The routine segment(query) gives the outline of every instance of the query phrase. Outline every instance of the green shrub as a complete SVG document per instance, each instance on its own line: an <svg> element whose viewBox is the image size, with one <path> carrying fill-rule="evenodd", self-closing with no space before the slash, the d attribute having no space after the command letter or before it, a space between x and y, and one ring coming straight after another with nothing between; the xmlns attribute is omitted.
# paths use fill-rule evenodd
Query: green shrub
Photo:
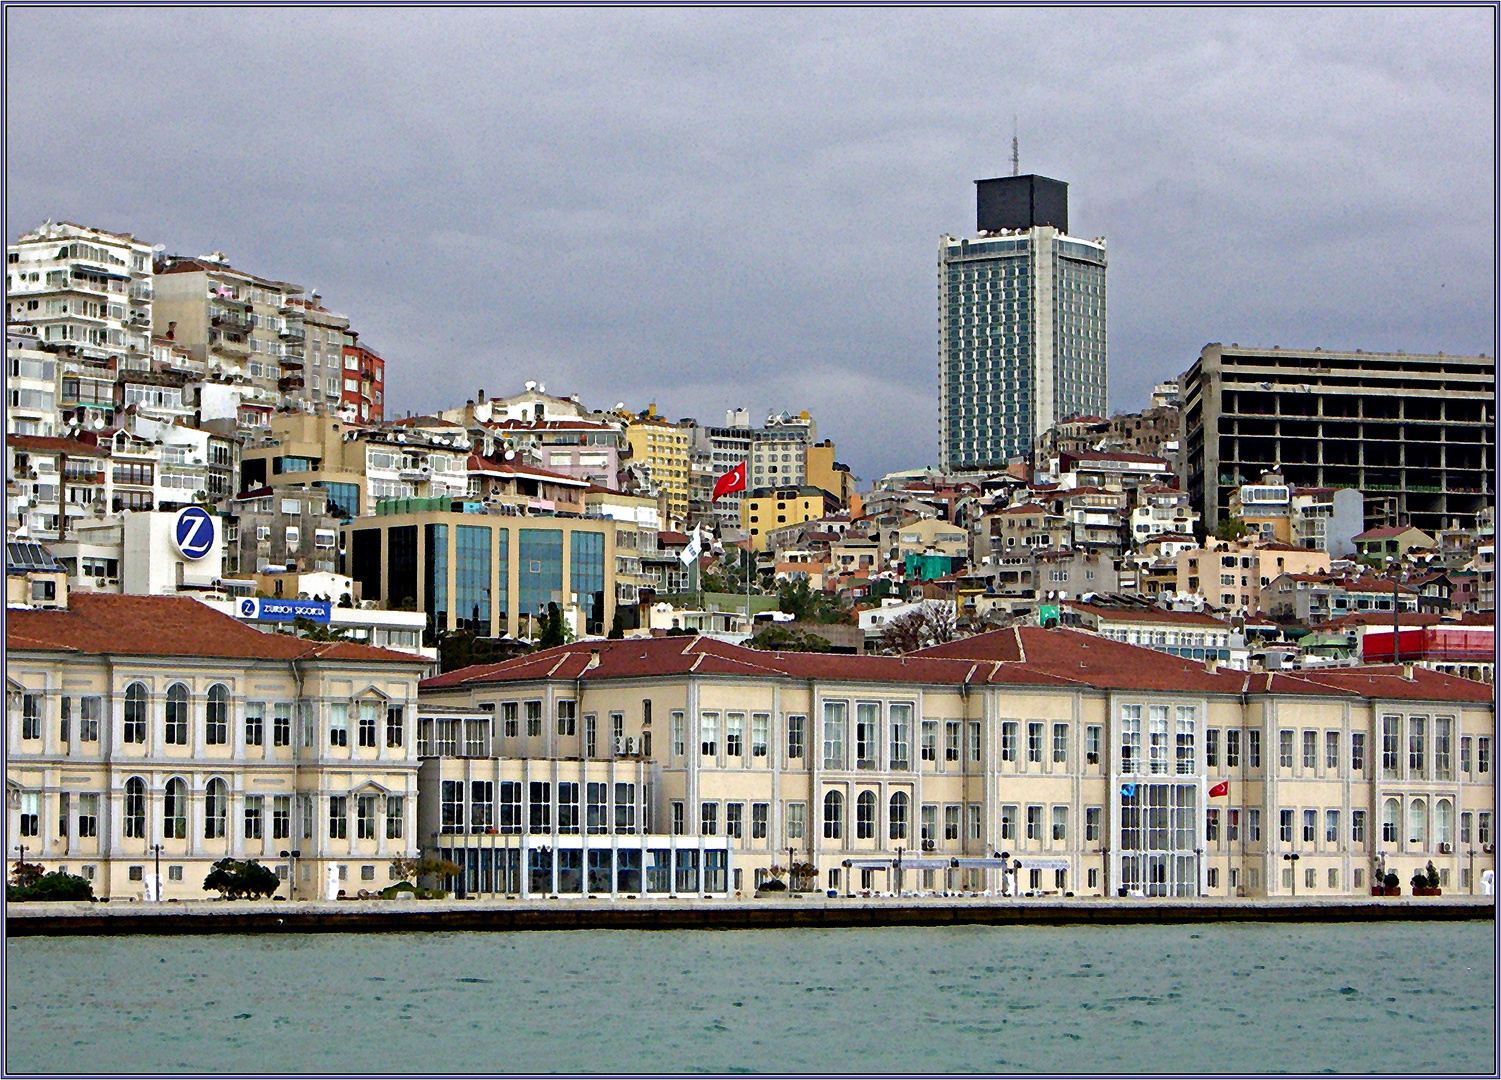
<svg viewBox="0 0 1501 1080"><path fill-rule="evenodd" d="M59 901L94 900L92 884L83 878L57 871L42 875L26 885L7 887L7 901Z"/></svg>
<svg viewBox="0 0 1501 1080"><path fill-rule="evenodd" d="M269 896L277 891L280 883L276 873L253 860L243 861L226 858L216 861L204 881L203 888L207 891L219 891L223 899L252 898Z"/></svg>

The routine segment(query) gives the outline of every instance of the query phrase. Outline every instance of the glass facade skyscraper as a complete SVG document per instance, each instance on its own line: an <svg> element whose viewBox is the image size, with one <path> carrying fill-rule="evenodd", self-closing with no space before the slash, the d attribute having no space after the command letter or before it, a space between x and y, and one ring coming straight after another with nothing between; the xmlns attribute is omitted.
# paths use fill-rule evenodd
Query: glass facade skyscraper
<svg viewBox="0 0 1501 1080"><path fill-rule="evenodd" d="M944 234L939 249L940 371L940 459L951 472L1005 467L1009 459L1030 454L1038 437L1057 421L1072 415L1103 414L1107 406L1106 255L1104 239L1084 240L1067 235L1066 185L1039 177L1025 176L979 181L979 238L967 240Z"/></svg>

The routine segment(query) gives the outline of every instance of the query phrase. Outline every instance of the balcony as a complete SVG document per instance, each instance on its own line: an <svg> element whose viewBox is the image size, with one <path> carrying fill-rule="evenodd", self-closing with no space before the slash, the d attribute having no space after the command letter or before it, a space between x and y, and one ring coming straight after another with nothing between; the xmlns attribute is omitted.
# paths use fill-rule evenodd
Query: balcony
<svg viewBox="0 0 1501 1080"><path fill-rule="evenodd" d="M222 333L217 330L209 330L209 341L210 347L217 351L238 356L248 355L252 351L250 343L243 339L237 340Z"/></svg>
<svg viewBox="0 0 1501 1080"><path fill-rule="evenodd" d="M283 392L287 392L302 389L304 385L304 377L299 373L285 376L278 380L278 389Z"/></svg>
<svg viewBox="0 0 1501 1080"><path fill-rule="evenodd" d="M284 356L279 359L280 367L286 370L290 370L303 371L304 365L301 356Z"/></svg>
<svg viewBox="0 0 1501 1080"><path fill-rule="evenodd" d="M131 300L143 302L151 302L154 298L154 291L151 285L143 283L136 283L131 286L127 294Z"/></svg>
<svg viewBox="0 0 1501 1080"><path fill-rule="evenodd" d="M253 328L250 317L236 313L223 313L214 315L211 319L211 325L223 331L236 332L243 334L249 334Z"/></svg>
<svg viewBox="0 0 1501 1080"><path fill-rule="evenodd" d="M297 342L301 342L305 340L305 330L301 327L287 325L283 327L279 333L279 337L284 341Z"/></svg>

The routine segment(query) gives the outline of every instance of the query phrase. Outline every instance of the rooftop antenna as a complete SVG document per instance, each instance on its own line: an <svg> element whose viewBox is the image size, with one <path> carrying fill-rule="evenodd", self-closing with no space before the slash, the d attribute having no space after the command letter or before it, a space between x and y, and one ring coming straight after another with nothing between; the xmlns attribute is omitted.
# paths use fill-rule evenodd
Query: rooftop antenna
<svg viewBox="0 0 1501 1080"><path fill-rule="evenodd" d="M1012 164L1012 176L1019 176L1019 142L1017 132L1017 122L1015 114L1013 117L1013 131L1011 160Z"/></svg>

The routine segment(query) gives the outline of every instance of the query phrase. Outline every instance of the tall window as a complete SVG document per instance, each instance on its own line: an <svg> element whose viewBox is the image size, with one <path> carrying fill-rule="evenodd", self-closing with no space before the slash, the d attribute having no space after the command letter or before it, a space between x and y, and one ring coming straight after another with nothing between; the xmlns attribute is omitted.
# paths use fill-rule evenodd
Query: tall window
<svg viewBox="0 0 1501 1080"><path fill-rule="evenodd" d="M1166 774L1168 770L1168 707L1164 705L1150 705L1148 709L1149 739L1149 771L1155 775Z"/></svg>
<svg viewBox="0 0 1501 1080"><path fill-rule="evenodd" d="M292 713L292 702L276 702L273 707L273 746L290 746L290 732Z"/></svg>
<svg viewBox="0 0 1501 1080"><path fill-rule="evenodd" d="M486 526L459 525L455 531L454 597L453 602L455 629L462 631L471 631L478 637L490 637L492 632L491 553L492 528ZM503 541L507 534L506 530L500 530ZM545 601L540 610L546 611Z"/></svg>
<svg viewBox="0 0 1501 1080"><path fill-rule="evenodd" d="M343 747L348 745L347 731L349 702L332 702L329 707L329 745Z"/></svg>
<svg viewBox="0 0 1501 1080"><path fill-rule="evenodd" d="M1433 741L1432 746L1434 779L1453 779L1452 760L1452 741L1453 719L1449 717L1435 717L1433 724Z"/></svg>
<svg viewBox="0 0 1501 1080"><path fill-rule="evenodd" d="M1397 842L1399 838L1400 820L1401 809L1399 799L1389 798L1383 802L1382 829L1382 842Z"/></svg>
<svg viewBox="0 0 1501 1080"><path fill-rule="evenodd" d="M512 738L519 736L519 704L513 701L501 703L502 733L505 737Z"/></svg>
<svg viewBox="0 0 1501 1080"><path fill-rule="evenodd" d="M163 834L166 839L187 839L187 802L185 781L180 778L173 778L168 781L164 790L163 813Z"/></svg>
<svg viewBox="0 0 1501 1080"><path fill-rule="evenodd" d="M1292 729L1280 729L1279 733L1278 754L1278 764L1280 768L1292 769L1294 762L1294 733Z"/></svg>
<svg viewBox="0 0 1501 1080"><path fill-rule="evenodd" d="M209 745L222 745L228 743L228 690L223 684L214 684L208 691L205 716L205 742Z"/></svg>
<svg viewBox="0 0 1501 1080"><path fill-rule="evenodd" d="M209 839L225 837L227 812L227 787L222 779L215 778L209 781L206 788L204 804L205 820L204 838Z"/></svg>
<svg viewBox="0 0 1501 1080"><path fill-rule="evenodd" d="M1337 774L1340 761L1339 747L1340 735L1339 731L1325 731L1325 768L1330 776Z"/></svg>
<svg viewBox="0 0 1501 1080"><path fill-rule="evenodd" d="M635 783L617 782L614 789L615 809L615 830L617 834L629 835L636 833L636 787Z"/></svg>
<svg viewBox="0 0 1501 1080"><path fill-rule="evenodd" d="M1304 730L1302 740L1302 767L1304 771L1311 774L1317 768L1317 731Z"/></svg>
<svg viewBox="0 0 1501 1080"><path fill-rule="evenodd" d="M789 802L786 807L786 827L787 839L790 841L803 839L805 835L805 804L801 802Z"/></svg>
<svg viewBox="0 0 1501 1080"><path fill-rule="evenodd" d="M961 754L962 721L945 721L945 760L951 762L959 762Z"/></svg>
<svg viewBox="0 0 1501 1080"><path fill-rule="evenodd" d="M590 834L602 834L608 832L608 785L603 782L587 782L586 787L586 814L585 829Z"/></svg>
<svg viewBox="0 0 1501 1080"><path fill-rule="evenodd" d="M843 805L843 794L837 790L828 792L825 797L823 805L823 834L826 839L840 839L842 835Z"/></svg>
<svg viewBox="0 0 1501 1080"><path fill-rule="evenodd" d="M856 837L860 839L874 838L875 833L876 805L876 797L874 792L868 790L860 793L857 799Z"/></svg>
<svg viewBox="0 0 1501 1080"><path fill-rule="evenodd" d="M576 736L577 716L577 702L572 699L561 699L556 702L557 724L557 735L562 736Z"/></svg>
<svg viewBox="0 0 1501 1080"><path fill-rule="evenodd" d="M725 714L726 726L726 755L734 757L743 757L743 733L745 718L745 714L740 712L731 712Z"/></svg>
<svg viewBox="0 0 1501 1080"><path fill-rule="evenodd" d="M102 713L102 697L95 695L80 697L80 709L79 738L81 742L97 742L99 738L99 723Z"/></svg>
<svg viewBox="0 0 1501 1080"><path fill-rule="evenodd" d="M347 796L330 796L328 801L329 809L329 828L328 835L330 839L347 839L348 809L347 804L348 800Z"/></svg>
<svg viewBox="0 0 1501 1080"><path fill-rule="evenodd" d="M123 738L125 743L142 744L146 742L146 725L148 709L148 695L146 687L141 682L133 682L127 688L125 696Z"/></svg>
<svg viewBox="0 0 1501 1080"><path fill-rule="evenodd" d="M944 807L944 831L943 835L945 840L954 840L959 838L961 809L959 805L950 804Z"/></svg>
<svg viewBox="0 0 1501 1080"><path fill-rule="evenodd" d="M1015 804L1003 804L1000 808L1000 824L1001 840L1006 841L1013 841L1017 839L1016 827L1018 808Z"/></svg>
<svg viewBox="0 0 1501 1080"><path fill-rule="evenodd" d="M1037 722L1029 722L1027 734L1027 762L1032 763L1040 763L1043 759L1043 734L1044 724Z"/></svg>
<svg viewBox="0 0 1501 1080"><path fill-rule="evenodd" d="M131 777L126 782L125 787L123 835L128 838L144 838L146 834L145 825L146 785L141 777Z"/></svg>
<svg viewBox="0 0 1501 1080"><path fill-rule="evenodd" d="M889 827L888 832L890 840L906 840L908 836L909 822L910 800L906 793L898 791L893 793L889 801L888 811L889 815Z"/></svg>
<svg viewBox="0 0 1501 1080"><path fill-rule="evenodd" d="M1226 729L1225 740L1226 755L1225 760L1227 769L1235 769L1240 767L1240 759L1241 733L1239 729Z"/></svg>
<svg viewBox="0 0 1501 1080"><path fill-rule="evenodd" d="M1364 771L1365 765L1365 757L1366 737L1364 732L1352 732L1350 741L1351 757L1351 771L1357 773Z"/></svg>
<svg viewBox="0 0 1501 1080"><path fill-rule="evenodd" d="M291 795L277 795L273 797L272 820L272 838L280 840L290 838Z"/></svg>
<svg viewBox="0 0 1501 1080"><path fill-rule="evenodd" d="M494 781L472 780L470 784L470 832L480 833L492 829L494 825ZM373 816L374 806L372 798L371 809Z"/></svg>
<svg viewBox="0 0 1501 1080"><path fill-rule="evenodd" d="M1018 721L1003 721L1001 739L1001 761L1006 762L1015 762L1017 758Z"/></svg>
<svg viewBox="0 0 1501 1080"><path fill-rule="evenodd" d="M787 725L787 735L788 759L800 759L804 757L806 737L806 717L801 715L790 715L786 717Z"/></svg>
<svg viewBox="0 0 1501 1080"><path fill-rule="evenodd" d="M751 754L752 758L766 758L768 754L770 715L766 713L756 713L752 715Z"/></svg>
<svg viewBox="0 0 1501 1080"><path fill-rule="evenodd" d="M1415 799L1409 803L1409 844L1420 847L1427 845L1427 805L1425 800Z"/></svg>
<svg viewBox="0 0 1501 1080"><path fill-rule="evenodd" d="M1141 772L1141 705L1123 705L1121 709L1121 727L1120 731L1121 743L1120 770L1122 774L1135 774Z"/></svg>
<svg viewBox="0 0 1501 1080"><path fill-rule="evenodd" d="M1177 775L1191 775L1196 772L1195 745L1196 708L1190 706L1176 706L1175 761Z"/></svg>
<svg viewBox="0 0 1501 1080"><path fill-rule="evenodd" d="M1388 778L1397 777L1400 767L1400 717L1391 715L1382 716L1382 765L1383 775Z"/></svg>
<svg viewBox="0 0 1501 1080"><path fill-rule="evenodd" d="M1085 731L1085 750L1086 764L1097 765L1101 762L1102 728L1098 725L1087 725Z"/></svg>
<svg viewBox="0 0 1501 1080"><path fill-rule="evenodd" d="M1205 735L1205 761L1207 769L1217 769L1219 764L1219 740L1220 730L1216 728L1206 728Z"/></svg>
<svg viewBox="0 0 1501 1080"><path fill-rule="evenodd" d="M1302 838L1304 843L1315 843L1317 838L1317 810L1305 809L1303 813L1303 819Z"/></svg>
<svg viewBox="0 0 1501 1080"><path fill-rule="evenodd" d="M1052 809L1052 840L1062 842L1067 840L1067 829L1068 809L1067 805L1054 805Z"/></svg>
<svg viewBox="0 0 1501 1080"><path fill-rule="evenodd" d="M878 703L860 702L856 706L855 743L855 757L857 769L874 769L877 764L879 739L879 719L880 707Z"/></svg>
<svg viewBox="0 0 1501 1080"><path fill-rule="evenodd" d="M718 835L718 802L701 802L701 835L709 836Z"/></svg>
<svg viewBox="0 0 1501 1080"><path fill-rule="evenodd" d="M386 799L386 839L402 839L404 832L404 796L388 795Z"/></svg>
<svg viewBox="0 0 1501 1080"><path fill-rule="evenodd" d="M187 687L181 683L174 683L167 689L165 707L165 742L170 745L188 745L187 725L189 706L189 696Z"/></svg>
<svg viewBox="0 0 1501 1080"><path fill-rule="evenodd" d="M743 827L744 803L738 802L726 802L725 807L725 835L730 838L739 839L743 837Z"/></svg>
<svg viewBox="0 0 1501 1080"><path fill-rule="evenodd" d="M888 706L888 715L890 742L890 758L889 767L894 770L910 769L910 749L912 706L904 703L895 703Z"/></svg>
<svg viewBox="0 0 1501 1080"><path fill-rule="evenodd" d="M263 838L263 805L264 797L257 795L247 795L244 800L244 836L246 840Z"/></svg>
<svg viewBox="0 0 1501 1080"><path fill-rule="evenodd" d="M250 746L258 746L263 745L265 703L260 701L248 701L245 705L245 745Z"/></svg>
<svg viewBox="0 0 1501 1080"><path fill-rule="evenodd" d="M847 715L847 704L843 702L830 701L824 703L823 767L830 769L841 769L845 767L844 750Z"/></svg>
<svg viewBox="0 0 1501 1080"><path fill-rule="evenodd" d="M375 701L360 701L358 707L359 712L358 723L358 746L374 748L377 744L377 732L380 703Z"/></svg>
<svg viewBox="0 0 1501 1080"><path fill-rule="evenodd" d="M1262 766L1262 733L1260 729L1250 729L1247 734L1247 767L1254 770L1259 770Z"/></svg>
<svg viewBox="0 0 1501 1080"><path fill-rule="evenodd" d="M974 763L982 761L982 724L978 721L971 721L967 723L968 760Z"/></svg>
<svg viewBox="0 0 1501 1080"><path fill-rule="evenodd" d="M542 733L542 702L536 699L524 702L526 736L531 737L540 737Z"/></svg>
<svg viewBox="0 0 1501 1080"><path fill-rule="evenodd" d="M386 710L386 747L402 747L404 738L404 711L402 706L388 706Z"/></svg>
<svg viewBox="0 0 1501 1080"><path fill-rule="evenodd" d="M1366 814L1364 810L1354 809L1351 813L1351 841L1353 845L1362 846L1366 843Z"/></svg>
<svg viewBox="0 0 1501 1080"><path fill-rule="evenodd" d="M1067 763L1068 737L1068 725L1064 723L1054 723L1053 731L1052 759L1054 763L1063 764Z"/></svg>
<svg viewBox="0 0 1501 1080"><path fill-rule="evenodd" d="M22 715L21 736L23 740L36 740L41 738L41 721L42 695L35 693L23 693L22 698Z"/></svg>
<svg viewBox="0 0 1501 1080"><path fill-rule="evenodd" d="M80 793L78 800L78 837L83 838L97 837L99 793Z"/></svg>
<svg viewBox="0 0 1501 1080"><path fill-rule="evenodd" d="M576 834L580 832L579 813L579 783L566 781L558 783L558 833Z"/></svg>
<svg viewBox="0 0 1501 1080"><path fill-rule="evenodd" d="M1425 773L1425 735L1426 717L1414 716L1409 719L1409 777L1420 778Z"/></svg>
<svg viewBox="0 0 1501 1080"><path fill-rule="evenodd" d="M376 839L376 825L377 821L376 796L367 794L356 796L356 839Z"/></svg>
<svg viewBox="0 0 1501 1080"><path fill-rule="evenodd" d="M522 784L518 781L501 781L499 787L499 829L501 833L515 834L522 832Z"/></svg>
<svg viewBox="0 0 1501 1080"><path fill-rule="evenodd" d="M529 831L534 834L551 832L551 798L550 783L546 782L530 781L529 786Z"/></svg>
<svg viewBox="0 0 1501 1080"><path fill-rule="evenodd" d="M937 761L937 733L938 725L937 721L923 720L921 724L921 759L925 761Z"/></svg>
<svg viewBox="0 0 1501 1080"><path fill-rule="evenodd" d="M701 756L717 757L717 741L719 717L718 712L702 712L701 717Z"/></svg>

